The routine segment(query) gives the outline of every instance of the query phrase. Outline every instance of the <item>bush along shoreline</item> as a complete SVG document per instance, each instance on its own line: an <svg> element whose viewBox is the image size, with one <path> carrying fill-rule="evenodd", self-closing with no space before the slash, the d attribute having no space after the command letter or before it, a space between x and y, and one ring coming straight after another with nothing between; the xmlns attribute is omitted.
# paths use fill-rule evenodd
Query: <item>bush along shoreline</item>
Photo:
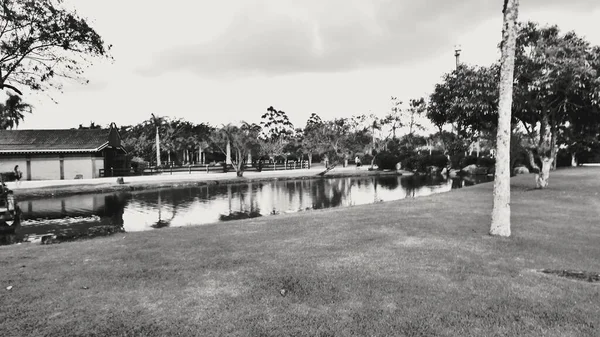
<svg viewBox="0 0 600 337"><path fill-rule="evenodd" d="M444 175L448 175L452 177L460 175L494 175L495 171L495 159L490 154L486 154L478 156L474 155L460 155L448 156L439 151L426 152L408 151L399 154L395 154L388 151L384 151L375 156L375 162L380 170L403 170L411 172L415 174ZM511 161L511 172L513 176L519 174L527 174L533 171L525 161L526 158L518 157Z"/></svg>

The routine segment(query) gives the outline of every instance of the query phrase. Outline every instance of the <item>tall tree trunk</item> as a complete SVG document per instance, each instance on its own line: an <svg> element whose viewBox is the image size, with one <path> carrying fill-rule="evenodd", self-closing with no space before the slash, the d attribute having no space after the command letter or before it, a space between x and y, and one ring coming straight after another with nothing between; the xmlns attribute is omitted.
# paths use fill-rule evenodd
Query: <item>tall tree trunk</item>
<svg viewBox="0 0 600 337"><path fill-rule="evenodd" d="M156 135L155 139L156 145L156 159L157 166L161 166L160 153L160 146L159 129L157 125L156 130Z"/></svg>
<svg viewBox="0 0 600 337"><path fill-rule="evenodd" d="M236 172L236 176L238 177L242 177L243 176L244 168L244 156L240 149L236 147L235 156L236 154L235 158L231 158L231 164L233 165Z"/></svg>
<svg viewBox="0 0 600 337"><path fill-rule="evenodd" d="M374 165L376 158L377 154L375 154L372 159L371 162L370 169L373 170L374 170Z"/></svg>
<svg viewBox="0 0 600 337"><path fill-rule="evenodd" d="M549 182L549 177L552 166L553 161L552 157L548 157L544 156L542 157L541 158L542 166L538 173L536 175L536 188L538 188L542 189L547 187Z"/></svg>
<svg viewBox="0 0 600 337"><path fill-rule="evenodd" d="M556 127L554 123L554 118L551 125L551 150L552 162L550 170L554 171L556 169L558 149L557 144L557 138L556 134L557 132Z"/></svg>
<svg viewBox="0 0 600 337"><path fill-rule="evenodd" d="M505 236L507 237L511 235L510 210L510 149L511 117L514 71L515 50L517 30L516 23L518 15L519 0L505 0L503 12L504 16L503 23L500 85L499 94L499 122L497 134L497 151L495 167L494 194L492 216L490 230L491 235Z"/></svg>
<svg viewBox="0 0 600 337"><path fill-rule="evenodd" d="M229 141L228 140L226 147L226 164L230 164L232 163L231 154L231 146Z"/></svg>

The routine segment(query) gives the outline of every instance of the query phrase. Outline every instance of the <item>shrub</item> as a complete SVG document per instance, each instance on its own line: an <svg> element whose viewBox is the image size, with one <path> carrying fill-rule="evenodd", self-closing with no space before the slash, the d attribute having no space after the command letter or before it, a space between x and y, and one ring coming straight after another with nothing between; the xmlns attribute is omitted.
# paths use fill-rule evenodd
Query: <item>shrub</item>
<svg viewBox="0 0 600 337"><path fill-rule="evenodd" d="M420 171L421 169L421 164L417 155L411 155L404 157L401 161L401 163L402 169L412 171Z"/></svg>
<svg viewBox="0 0 600 337"><path fill-rule="evenodd" d="M376 163L379 169L386 169L395 170L396 168L396 164L401 161L399 157L390 153L386 152L381 152L383 153L378 154L376 158Z"/></svg>
<svg viewBox="0 0 600 337"><path fill-rule="evenodd" d="M426 154L425 158L426 166L435 166L441 168L445 168L448 164L448 159L445 155L441 154L432 154L431 156Z"/></svg>
<svg viewBox="0 0 600 337"><path fill-rule="evenodd" d="M476 164L479 166L486 167L490 168L495 166L495 158L487 157L479 157Z"/></svg>
<svg viewBox="0 0 600 337"><path fill-rule="evenodd" d="M403 154L401 161L403 169L421 172L425 172L428 166L435 166L439 168L445 168L448 164L448 160L446 156L442 154L432 154L431 157L428 153L420 154L412 152Z"/></svg>
<svg viewBox="0 0 600 337"><path fill-rule="evenodd" d="M373 158L373 156L369 154L366 154L361 157L361 162L363 166L370 166Z"/></svg>
<svg viewBox="0 0 600 337"><path fill-rule="evenodd" d="M4 172L0 173L1 175L2 181L7 182L15 181L16 179L16 175L14 171L10 171L8 172Z"/></svg>
<svg viewBox="0 0 600 337"><path fill-rule="evenodd" d="M478 157L471 155L467 156L462 156L459 163L460 163L458 168L463 168L470 165L477 165L478 159Z"/></svg>
<svg viewBox="0 0 600 337"><path fill-rule="evenodd" d="M558 167L567 167L571 166L571 154L565 149L559 149L556 160L557 160L556 165Z"/></svg>
<svg viewBox="0 0 600 337"><path fill-rule="evenodd" d="M133 157L131 160L131 166L133 169L137 174L141 174L143 173L145 169L149 167L149 163L143 159L139 157Z"/></svg>

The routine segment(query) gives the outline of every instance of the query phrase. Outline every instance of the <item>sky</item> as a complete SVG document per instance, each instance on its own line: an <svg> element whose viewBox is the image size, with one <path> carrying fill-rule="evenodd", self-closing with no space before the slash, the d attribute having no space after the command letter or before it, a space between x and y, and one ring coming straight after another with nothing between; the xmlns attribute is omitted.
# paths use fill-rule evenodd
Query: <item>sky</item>
<svg viewBox="0 0 600 337"><path fill-rule="evenodd" d="M84 73L90 84L67 82L62 93L55 91L40 93L24 92L24 99L35 107L18 129L69 128L92 122L105 126L113 122L120 126L140 123L152 114L214 125L240 121L257 122L269 106L285 111L295 127L303 127L313 111L325 119L372 113L379 116L387 114L391 107L390 97L395 96L403 101L429 95L444 74L455 68L454 45L461 45L461 63L488 65L499 58L498 44L501 37L503 0L421 0L224 0L220 1L186 0L157 1L153 0L66 0L65 4L87 20L112 48L113 62L98 60ZM564 32L572 30L595 45L600 45L600 2L596 0L524 0L520 6L519 21L531 20L543 24L557 24Z"/></svg>

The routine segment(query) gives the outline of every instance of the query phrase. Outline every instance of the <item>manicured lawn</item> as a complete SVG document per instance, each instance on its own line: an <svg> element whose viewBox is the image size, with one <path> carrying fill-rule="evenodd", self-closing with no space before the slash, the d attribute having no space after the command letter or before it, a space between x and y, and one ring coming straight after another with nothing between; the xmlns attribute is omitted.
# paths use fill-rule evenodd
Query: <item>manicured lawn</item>
<svg viewBox="0 0 600 337"><path fill-rule="evenodd" d="M48 246L28 244L0 247L0 336L392 336L600 336L600 284L577 281L536 272L539 268L600 271L600 168L579 168L554 171L547 190L530 190L534 184L532 175L513 178L512 211L513 237L506 239L488 237L492 196L492 183L422 198L346 208L322 210L188 228L164 229Z"/></svg>

